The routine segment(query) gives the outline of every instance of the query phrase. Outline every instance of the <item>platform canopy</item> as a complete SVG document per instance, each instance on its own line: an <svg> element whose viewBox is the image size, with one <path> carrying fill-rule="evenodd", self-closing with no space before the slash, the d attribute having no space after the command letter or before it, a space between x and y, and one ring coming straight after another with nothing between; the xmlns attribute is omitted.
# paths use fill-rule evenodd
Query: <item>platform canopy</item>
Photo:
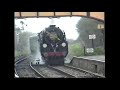
<svg viewBox="0 0 120 90"><path fill-rule="evenodd" d="M15 18L30 18L37 17L35 18L44 17L54 17L52 18L59 17L72 16L78 16L92 18L97 19L103 21L104 21L104 12L15 12L14 16L15 14Z"/></svg>

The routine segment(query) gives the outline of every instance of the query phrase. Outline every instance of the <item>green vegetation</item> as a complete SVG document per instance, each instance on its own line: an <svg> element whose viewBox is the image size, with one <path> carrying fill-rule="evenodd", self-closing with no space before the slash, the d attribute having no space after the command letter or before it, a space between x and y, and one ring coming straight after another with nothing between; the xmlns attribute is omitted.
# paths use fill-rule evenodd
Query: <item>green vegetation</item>
<svg viewBox="0 0 120 90"><path fill-rule="evenodd" d="M36 53L37 51L37 46L38 48L37 44L38 40L37 42L38 39L37 36L33 36L35 37L31 37L30 40L30 49L32 54Z"/></svg>
<svg viewBox="0 0 120 90"><path fill-rule="evenodd" d="M30 51L29 46L30 48L29 43L29 37L33 34L29 32L22 32L18 34L20 35L19 36L17 35L16 34L15 41L15 57L22 56L20 55L26 56L30 54Z"/></svg>
<svg viewBox="0 0 120 90"><path fill-rule="evenodd" d="M100 30L98 30L97 26L98 28L98 24L104 24L104 23L93 19L85 18L81 18L76 25L77 29L77 30L79 34L78 40L80 40L80 44L83 46L88 47L92 47L92 42L93 41L89 40L89 35L95 34L96 36L96 38L94 40L94 45L95 47L104 46L104 38L105 38L103 34L105 34L104 31L104 29Z"/></svg>
<svg viewBox="0 0 120 90"><path fill-rule="evenodd" d="M84 54L84 50L83 52L84 49L80 47L80 44L78 43L74 43L76 44L70 44L68 47L69 51L69 55L76 56L83 56Z"/></svg>
<svg viewBox="0 0 120 90"><path fill-rule="evenodd" d="M67 47L69 48L69 52L68 57L69 57L78 56L76 57L84 56L84 48L81 47L79 43L73 43L75 44L71 44ZM95 48L93 53L89 53L85 52L86 57L87 56L96 55L101 55L105 54L105 52L103 48L104 47L97 47Z"/></svg>
<svg viewBox="0 0 120 90"><path fill-rule="evenodd" d="M93 53L86 53L87 56L96 55L104 55L105 53L104 48L100 47L97 47L95 48Z"/></svg>
<svg viewBox="0 0 120 90"><path fill-rule="evenodd" d="M22 54L20 51L16 50L15 51L15 57L21 56Z"/></svg>
<svg viewBox="0 0 120 90"><path fill-rule="evenodd" d="M79 56L77 57L85 55L84 54L84 47L87 48L92 48L92 40L89 39L89 35L95 34L96 36L96 38L94 40L94 48L95 46L94 51L93 53L87 53L85 50L85 54L86 56L95 55L103 55L105 54L104 45L105 41L104 43L105 36L104 36L105 34L104 29L100 30L97 29L98 24L104 24L104 23L93 19L85 18L81 18L76 25L77 30L79 34L79 35L78 39L74 41L72 40L68 40L69 46L69 52L68 56Z"/></svg>
<svg viewBox="0 0 120 90"><path fill-rule="evenodd" d="M32 34L33 36L33 33L29 32L25 32L24 29L23 24L24 26L24 22L23 21L19 22L22 24L22 30L21 27L17 27L15 24L14 34L15 48L14 52L15 50L15 57L26 56L30 55L31 52L30 51L29 38Z"/></svg>

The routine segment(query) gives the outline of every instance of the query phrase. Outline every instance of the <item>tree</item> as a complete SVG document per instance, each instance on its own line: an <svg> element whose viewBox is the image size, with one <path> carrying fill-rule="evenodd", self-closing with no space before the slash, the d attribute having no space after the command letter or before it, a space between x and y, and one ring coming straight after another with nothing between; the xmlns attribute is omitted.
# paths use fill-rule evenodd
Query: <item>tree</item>
<svg viewBox="0 0 120 90"><path fill-rule="evenodd" d="M40 48L36 48L38 47L38 37L36 36L32 37L31 36L29 40L30 46L31 54L34 54L38 51L36 50Z"/></svg>
<svg viewBox="0 0 120 90"><path fill-rule="evenodd" d="M18 26L17 28L16 26L15 31L17 34L21 33L21 30Z"/></svg>
<svg viewBox="0 0 120 90"><path fill-rule="evenodd" d="M24 25L25 25L24 21L20 21L21 25L22 23L22 28L17 26L16 24L14 30L15 44L15 56L26 55L28 55L30 53L29 48L29 37L34 34L30 32L23 32L25 31L22 32L23 29L24 31ZM26 26L27 26L27 25L26 24Z"/></svg>
<svg viewBox="0 0 120 90"><path fill-rule="evenodd" d="M97 26L98 24L102 24L104 23L93 19L85 18L81 18L76 25L78 33L79 33L79 37L77 38L81 41L81 45L83 45L87 47L92 47L91 40L89 40L89 35L94 34L96 35L96 39L94 41L94 45L95 47L102 46L103 46L103 34L99 29L98 31Z"/></svg>
<svg viewBox="0 0 120 90"><path fill-rule="evenodd" d="M26 55L30 54L30 49L29 46L30 48L29 43L29 37L34 34L30 32L21 32L19 35L19 41L15 49L17 55L15 56L20 55Z"/></svg>
<svg viewBox="0 0 120 90"><path fill-rule="evenodd" d="M21 33L19 37L20 37L19 43L21 44L21 48L24 49L30 47L28 46L29 44L29 37L34 34L30 32L24 32L22 33Z"/></svg>
<svg viewBox="0 0 120 90"><path fill-rule="evenodd" d="M20 21L21 25L22 23L22 30L24 30L24 26L23 26L25 23L22 21Z"/></svg>
<svg viewBox="0 0 120 90"><path fill-rule="evenodd" d="M15 49L17 49L19 42L19 34L21 33L21 29L15 25L14 32L14 36L15 40L14 38L15 42Z"/></svg>

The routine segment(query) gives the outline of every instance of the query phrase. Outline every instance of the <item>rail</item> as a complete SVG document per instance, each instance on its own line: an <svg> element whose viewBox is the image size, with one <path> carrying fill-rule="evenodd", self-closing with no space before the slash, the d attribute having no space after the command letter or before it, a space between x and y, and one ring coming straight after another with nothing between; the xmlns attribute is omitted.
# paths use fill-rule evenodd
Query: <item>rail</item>
<svg viewBox="0 0 120 90"><path fill-rule="evenodd" d="M85 73L88 73L100 78L104 78L106 77L99 74L95 73L94 73L90 71L89 71L79 68L73 66L67 65L63 65L66 67L67 67L81 71Z"/></svg>

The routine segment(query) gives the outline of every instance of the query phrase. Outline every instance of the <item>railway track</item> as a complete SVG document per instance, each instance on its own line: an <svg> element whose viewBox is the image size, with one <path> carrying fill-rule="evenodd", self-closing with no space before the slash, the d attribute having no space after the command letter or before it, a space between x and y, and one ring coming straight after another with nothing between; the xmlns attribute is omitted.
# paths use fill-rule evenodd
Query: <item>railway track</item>
<svg viewBox="0 0 120 90"><path fill-rule="evenodd" d="M69 65L65 65L63 66L56 66L52 67L54 66L51 67L54 68L69 74L75 77L76 78L103 78L105 77L98 74L94 73L84 70L83 70L79 68L74 67Z"/></svg>
<svg viewBox="0 0 120 90"><path fill-rule="evenodd" d="M40 77L37 78L45 78L45 76L39 72L33 67L31 63L33 62L30 62L30 66L33 71Z"/></svg>
<svg viewBox="0 0 120 90"><path fill-rule="evenodd" d="M28 77L37 78L105 78L104 76L88 71L72 66L68 65L60 66L54 66L38 65L32 65L32 63L29 58L31 56L27 57L26 57L19 60L15 62L15 74L19 76L20 77L25 77L30 78Z"/></svg>
<svg viewBox="0 0 120 90"><path fill-rule="evenodd" d="M31 68L31 62L29 58L31 57L30 56L23 58L16 61L15 64L15 74L19 77L25 78L23 77L30 78L42 78L42 76L41 76Z"/></svg>
<svg viewBox="0 0 120 90"><path fill-rule="evenodd" d="M19 77L17 70L16 72L16 67L18 63L19 63L25 59L27 58L23 56L19 57L21 58L17 58L17 61L15 58L15 76Z"/></svg>
<svg viewBox="0 0 120 90"><path fill-rule="evenodd" d="M33 66L32 66L37 72L41 73L44 77L45 78L106 78L104 76L94 73L87 71L82 69L67 65L63 66L51 66L39 65L41 66L37 65L38 66L35 65Z"/></svg>
<svg viewBox="0 0 120 90"><path fill-rule="evenodd" d="M43 77L44 78L74 78L74 76L68 74L59 70L55 69L50 66L40 65L32 65L32 68L36 71L40 73Z"/></svg>
<svg viewBox="0 0 120 90"><path fill-rule="evenodd" d="M66 78L75 78L75 76L73 76L73 75L63 71L55 68L52 66L47 66L47 67L59 72L67 76Z"/></svg>
<svg viewBox="0 0 120 90"><path fill-rule="evenodd" d="M65 65L65 67L71 68L82 72L85 73L87 73L91 75L96 78L105 78L105 76L95 73L94 73L90 71L89 71L79 68L69 65Z"/></svg>

